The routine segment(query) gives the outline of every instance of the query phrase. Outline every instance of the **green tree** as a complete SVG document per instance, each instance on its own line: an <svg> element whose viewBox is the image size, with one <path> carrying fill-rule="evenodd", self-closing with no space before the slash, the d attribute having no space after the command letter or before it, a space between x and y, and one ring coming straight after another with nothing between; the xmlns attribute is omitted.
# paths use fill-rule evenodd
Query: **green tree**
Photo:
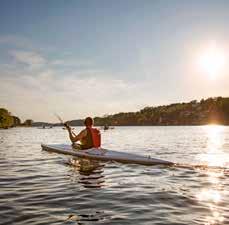
<svg viewBox="0 0 229 225"><path fill-rule="evenodd" d="M14 121L13 118L8 110L4 109L5 108L0 108L0 128L8 128L12 126L13 126Z"/></svg>

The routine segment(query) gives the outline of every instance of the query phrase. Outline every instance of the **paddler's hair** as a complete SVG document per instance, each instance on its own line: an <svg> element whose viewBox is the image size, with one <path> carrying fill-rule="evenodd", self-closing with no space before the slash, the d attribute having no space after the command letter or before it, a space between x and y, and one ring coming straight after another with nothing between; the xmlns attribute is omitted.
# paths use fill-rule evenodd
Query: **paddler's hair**
<svg viewBox="0 0 229 225"><path fill-rule="evenodd" d="M84 121L85 126L92 126L93 124L93 119L91 117L87 117Z"/></svg>

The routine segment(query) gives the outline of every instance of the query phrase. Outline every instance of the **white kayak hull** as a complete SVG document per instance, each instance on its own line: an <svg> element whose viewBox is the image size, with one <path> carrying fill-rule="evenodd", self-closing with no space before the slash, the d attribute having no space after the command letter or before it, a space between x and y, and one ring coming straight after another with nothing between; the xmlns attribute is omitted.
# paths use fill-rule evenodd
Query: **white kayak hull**
<svg viewBox="0 0 229 225"><path fill-rule="evenodd" d="M48 145L44 144L41 144L42 149L46 151L69 155L76 157L103 161L115 161L121 163L137 164L144 165L156 165L160 164L165 165L175 165L172 162L164 160L148 157L135 154L116 151L104 149L98 149L94 148L85 150L80 150L74 149L71 145L63 144L52 144Z"/></svg>

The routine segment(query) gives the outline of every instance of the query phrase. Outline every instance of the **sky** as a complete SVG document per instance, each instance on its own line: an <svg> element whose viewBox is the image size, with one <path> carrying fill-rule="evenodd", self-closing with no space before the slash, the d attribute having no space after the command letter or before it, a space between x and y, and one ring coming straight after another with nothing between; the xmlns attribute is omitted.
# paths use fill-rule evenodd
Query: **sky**
<svg viewBox="0 0 229 225"><path fill-rule="evenodd" d="M229 1L170 0L89 0L46 0L36 1L0 0L0 107L6 108L15 115L19 116L22 120L29 119L36 121L46 121L55 122L54 113L58 113L66 120L82 118L86 116L102 116L122 112L137 111L147 106L154 106L218 96L229 97L228 61L229 39Z"/></svg>

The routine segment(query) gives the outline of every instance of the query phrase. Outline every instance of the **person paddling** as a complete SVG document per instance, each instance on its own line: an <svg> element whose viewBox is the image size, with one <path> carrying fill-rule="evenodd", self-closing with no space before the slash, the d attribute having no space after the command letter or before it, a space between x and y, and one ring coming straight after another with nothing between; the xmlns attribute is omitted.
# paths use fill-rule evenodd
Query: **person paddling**
<svg viewBox="0 0 229 225"><path fill-rule="evenodd" d="M101 135L99 130L95 128L93 128L93 120L91 117L87 117L84 122L84 125L87 127L84 129L77 135L74 133L73 134L71 127L67 124L69 123L64 123L64 124L68 131L70 139L74 148L81 150L93 148L99 148L101 145ZM80 144L79 144L75 142L80 142Z"/></svg>

